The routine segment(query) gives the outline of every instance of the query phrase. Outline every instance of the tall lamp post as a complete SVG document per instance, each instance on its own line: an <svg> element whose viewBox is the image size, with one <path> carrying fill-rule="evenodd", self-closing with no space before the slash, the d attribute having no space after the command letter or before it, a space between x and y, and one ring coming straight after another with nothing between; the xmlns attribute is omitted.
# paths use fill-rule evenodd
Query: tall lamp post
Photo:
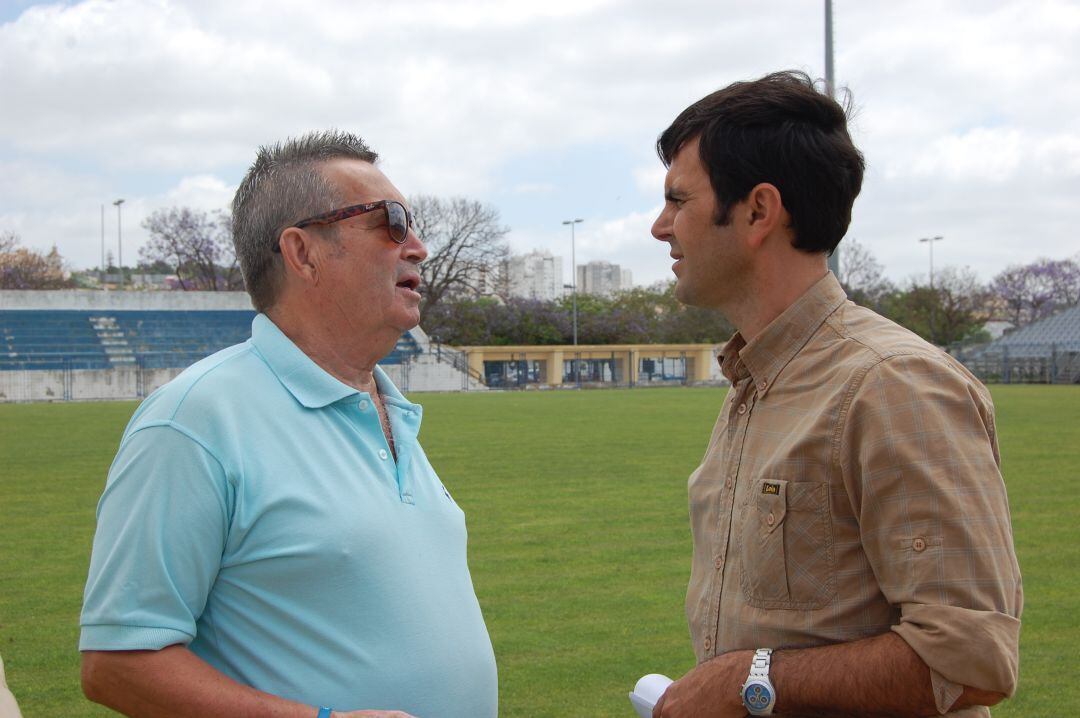
<svg viewBox="0 0 1080 718"><path fill-rule="evenodd" d="M105 290L105 276L107 269L105 261L105 209L104 204L101 204L101 270L99 279L101 289Z"/></svg>
<svg viewBox="0 0 1080 718"><path fill-rule="evenodd" d="M124 285L124 280L122 258L122 245L121 222L121 205L126 201L122 198L113 201L113 205L117 207L118 217L118 265L120 276L120 288L122 289Z"/></svg>
<svg viewBox="0 0 1080 718"><path fill-rule="evenodd" d="M933 246L935 242L941 241L945 238L939 235L931 237L918 239L919 243L927 243L929 247L929 282L932 295L930 332L931 336L931 343L936 343L936 303L937 299L934 284Z"/></svg>
<svg viewBox="0 0 1080 718"><path fill-rule="evenodd" d="M826 92L830 98L835 98L835 85L833 51L833 25L832 0L825 0L824 6L825 16L825 56ZM840 277L840 251L838 246L828 257L827 262L828 268L835 276Z"/></svg>
<svg viewBox="0 0 1080 718"><path fill-rule="evenodd" d="M575 225L584 221L582 218L567 220L562 222L563 225L569 225L571 229L572 261L571 260L572 276L572 300L573 344L576 348L578 344L578 318L576 285L577 275L575 239ZM574 364L576 381L580 386L580 361L579 357L575 357Z"/></svg>

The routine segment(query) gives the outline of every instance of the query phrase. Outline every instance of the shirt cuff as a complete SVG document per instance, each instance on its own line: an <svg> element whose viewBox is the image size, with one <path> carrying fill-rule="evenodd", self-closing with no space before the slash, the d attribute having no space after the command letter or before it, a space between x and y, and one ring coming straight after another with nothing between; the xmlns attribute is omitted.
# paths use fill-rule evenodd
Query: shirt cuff
<svg viewBox="0 0 1080 718"><path fill-rule="evenodd" d="M1012 696L1017 687L1020 619L994 611L985 611L945 605L903 604L900 623L891 628L901 636L930 668L932 684L939 714L946 713L962 692L965 686Z"/></svg>
<svg viewBox="0 0 1080 718"><path fill-rule="evenodd" d="M168 646L178 644L188 645L194 637L185 632L173 629L149 627L114 625L84 625L81 629L79 651L159 650Z"/></svg>

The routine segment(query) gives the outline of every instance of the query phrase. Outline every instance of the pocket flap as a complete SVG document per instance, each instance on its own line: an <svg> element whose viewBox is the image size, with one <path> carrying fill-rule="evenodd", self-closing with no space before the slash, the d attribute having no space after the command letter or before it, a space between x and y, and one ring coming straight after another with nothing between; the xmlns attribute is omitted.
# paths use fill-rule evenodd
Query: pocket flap
<svg viewBox="0 0 1080 718"><path fill-rule="evenodd" d="M775 531L783 522L787 512L787 481L767 479L758 481L754 487L755 495L754 499L762 529L768 533Z"/></svg>

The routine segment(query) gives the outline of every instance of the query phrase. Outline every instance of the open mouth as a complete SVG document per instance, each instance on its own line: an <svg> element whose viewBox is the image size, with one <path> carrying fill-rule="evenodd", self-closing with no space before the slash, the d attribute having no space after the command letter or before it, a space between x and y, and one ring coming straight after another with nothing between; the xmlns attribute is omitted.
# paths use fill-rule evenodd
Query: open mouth
<svg viewBox="0 0 1080 718"><path fill-rule="evenodd" d="M420 281L419 277L414 276L410 276L404 278L396 284L397 287L404 288L417 292L420 285Z"/></svg>

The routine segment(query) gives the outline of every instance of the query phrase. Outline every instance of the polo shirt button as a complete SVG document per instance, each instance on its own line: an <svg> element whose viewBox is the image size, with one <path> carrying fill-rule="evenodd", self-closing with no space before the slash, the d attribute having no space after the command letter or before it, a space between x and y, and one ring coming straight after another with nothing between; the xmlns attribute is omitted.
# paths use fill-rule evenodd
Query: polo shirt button
<svg viewBox="0 0 1080 718"><path fill-rule="evenodd" d="M367 400L361 400L358 405L358 407L361 411L365 411L368 409L369 403Z"/></svg>
<svg viewBox="0 0 1080 718"><path fill-rule="evenodd" d="M378 453L380 459L385 460L388 458L388 453L385 449L380 449Z"/></svg>
<svg viewBox="0 0 1080 718"><path fill-rule="evenodd" d="M912 542L912 547L915 552L921 552L926 549L926 544L925 540L921 537L916 537Z"/></svg>
<svg viewBox="0 0 1080 718"><path fill-rule="evenodd" d="M746 413L747 407L745 403L741 403L738 408L738 413L741 415Z"/></svg>

